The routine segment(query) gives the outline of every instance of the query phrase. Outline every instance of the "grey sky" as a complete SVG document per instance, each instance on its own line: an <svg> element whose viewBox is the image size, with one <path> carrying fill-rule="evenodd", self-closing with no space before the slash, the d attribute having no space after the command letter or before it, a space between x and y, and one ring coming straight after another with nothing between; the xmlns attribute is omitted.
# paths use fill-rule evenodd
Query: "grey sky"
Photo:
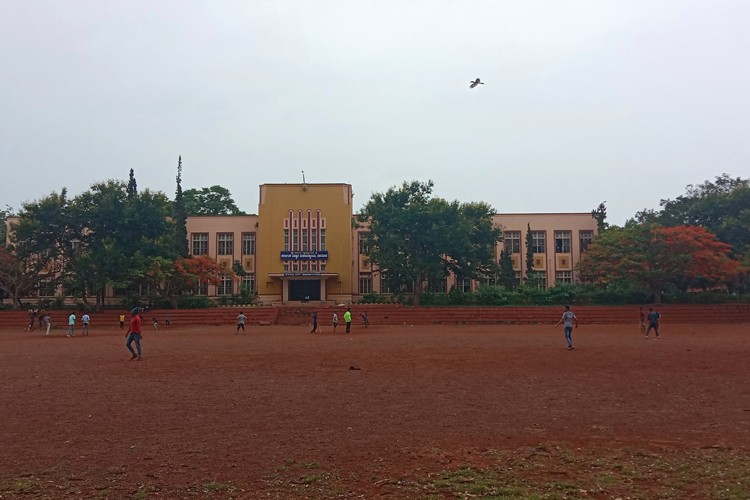
<svg viewBox="0 0 750 500"><path fill-rule="evenodd" d="M209 1L5 0L0 3L0 206L18 206L66 186L71 196L84 192L92 182L126 178L134 167L139 188L153 188L174 197L177 156L183 157L183 190L219 184L229 188L240 209L256 214L259 183L300 183L304 169L307 182L344 182L353 184L357 211L371 196L405 180L435 180L435 196L463 201L487 201L499 212L588 212L606 199L610 223L620 224L643 208L658 208L659 199L684 194L686 184L697 184L726 172L744 178L750 176L750 2L725 0L529 1ZM478 76L487 83L470 90L468 82Z"/></svg>

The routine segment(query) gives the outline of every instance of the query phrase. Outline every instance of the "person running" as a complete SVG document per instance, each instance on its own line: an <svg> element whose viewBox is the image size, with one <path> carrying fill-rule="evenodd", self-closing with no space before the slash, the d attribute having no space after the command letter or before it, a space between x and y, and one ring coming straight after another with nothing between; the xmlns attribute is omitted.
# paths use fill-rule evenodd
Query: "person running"
<svg viewBox="0 0 750 500"><path fill-rule="evenodd" d="M313 311L312 316L312 327L311 334L318 333L319 328L318 323L318 313Z"/></svg>
<svg viewBox="0 0 750 500"><path fill-rule="evenodd" d="M344 331L349 334L351 333L350 327L351 329L351 320L352 316L351 313L350 308L347 308L346 312L344 314L344 319L346 327Z"/></svg>
<svg viewBox="0 0 750 500"><path fill-rule="evenodd" d="M660 313L652 308L649 308L649 311L647 315L648 324L648 328L645 334L645 338L648 339L650 333L653 328L655 335L655 339L659 339L659 327Z"/></svg>
<svg viewBox="0 0 750 500"><path fill-rule="evenodd" d="M142 357L141 345L142 333L142 321L137 308L134 308L131 312L130 326L126 334L126 346L131 353L130 361L135 360L141 361ZM135 342L137 354L130 345Z"/></svg>
<svg viewBox="0 0 750 500"><path fill-rule="evenodd" d="M237 318L237 325L236 336L239 332L241 328L243 332L243 336L245 333L245 325L246 317L242 311L241 310Z"/></svg>
<svg viewBox="0 0 750 500"><path fill-rule="evenodd" d="M44 335L48 336L50 332L51 324L51 317L49 313L50 312L46 312L44 316L44 321L46 325L46 334Z"/></svg>
<svg viewBox="0 0 750 500"><path fill-rule="evenodd" d="M155 330L158 330L158 319L156 316L152 316L152 320L153 324Z"/></svg>
<svg viewBox="0 0 750 500"><path fill-rule="evenodd" d="M338 323L338 316L336 311L334 311L333 314L332 324L333 328L333 332L335 335L337 327Z"/></svg>
<svg viewBox="0 0 750 500"><path fill-rule="evenodd" d="M68 337L72 337L74 336L74 332L76 317L76 316L74 312L69 315L68 322L68 332L66 336Z"/></svg>
<svg viewBox="0 0 750 500"><path fill-rule="evenodd" d="M82 336L88 336L89 332L89 329L90 317L86 312L82 317Z"/></svg>
<svg viewBox="0 0 750 500"><path fill-rule="evenodd" d="M124 331L125 316L126 315L121 313L119 316L119 321L120 329Z"/></svg>
<svg viewBox="0 0 750 500"><path fill-rule="evenodd" d="M565 335L568 346L567 349L572 350L574 349L572 341L572 331L575 323L576 329L578 326L578 322L577 318L574 313L570 311L570 307L566 305L562 316L560 320L556 323L555 327L556 327L563 323L564 327Z"/></svg>

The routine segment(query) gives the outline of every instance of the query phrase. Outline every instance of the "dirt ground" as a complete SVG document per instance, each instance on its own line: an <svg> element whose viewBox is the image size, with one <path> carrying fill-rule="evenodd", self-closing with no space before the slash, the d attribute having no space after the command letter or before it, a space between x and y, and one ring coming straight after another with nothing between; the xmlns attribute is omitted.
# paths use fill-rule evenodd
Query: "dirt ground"
<svg viewBox="0 0 750 500"><path fill-rule="evenodd" d="M0 433L0 498L473 498L707 498L750 498L750 324L733 325L663 325L662 338L645 340L634 325L583 325L574 332L575 350L566 351L562 328L550 325L354 326L352 335L326 327L313 336L306 327L250 326L246 334L234 335L234 326L144 328L143 361L130 361L120 329L94 326L89 337L66 338L62 329L47 337L38 332L0 331L0 398L3 423Z"/></svg>

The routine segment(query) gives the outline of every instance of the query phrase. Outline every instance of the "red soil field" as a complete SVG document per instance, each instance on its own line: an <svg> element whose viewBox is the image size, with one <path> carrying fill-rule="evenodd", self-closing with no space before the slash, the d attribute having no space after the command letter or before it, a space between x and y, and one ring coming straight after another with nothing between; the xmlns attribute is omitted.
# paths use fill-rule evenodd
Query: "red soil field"
<svg viewBox="0 0 750 500"><path fill-rule="evenodd" d="M250 326L244 336L230 326L144 328L143 361L130 361L120 329L93 327L89 337L66 338L62 329L51 333L0 330L0 405L3 415L0 454L0 497L5 498L208 498L469 498L435 479L446 472L472 468L516 477L526 473L526 484L558 484L559 492L546 498L647 498L678 473L649 465L627 481L600 482L596 491L580 482L581 469L606 456L610 463L646 457L668 457L699 468L705 459L746 464L750 455L750 325L662 324L662 338L645 340L637 331L637 325L583 325L574 331L575 351L566 351L562 327L546 325L452 325L430 326L354 325L351 336L324 324L322 333L312 335L307 326ZM673 498L703 497L706 485L681 483ZM738 485L730 498L741 498L749 478L741 472L732 480Z"/></svg>

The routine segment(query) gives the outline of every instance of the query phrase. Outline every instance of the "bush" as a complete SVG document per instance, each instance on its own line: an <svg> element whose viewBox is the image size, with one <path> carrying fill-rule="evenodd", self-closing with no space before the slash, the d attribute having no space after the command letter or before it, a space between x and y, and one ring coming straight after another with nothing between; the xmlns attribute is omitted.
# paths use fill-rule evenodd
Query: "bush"
<svg viewBox="0 0 750 500"><path fill-rule="evenodd" d="M208 297L206 296L183 295L178 297L178 307L185 309L194 309L207 308L211 307L211 303Z"/></svg>
<svg viewBox="0 0 750 500"><path fill-rule="evenodd" d="M397 301L397 297L389 294L381 294L373 292L369 292L371 293L364 294L358 303L367 304L385 304L394 303Z"/></svg>

